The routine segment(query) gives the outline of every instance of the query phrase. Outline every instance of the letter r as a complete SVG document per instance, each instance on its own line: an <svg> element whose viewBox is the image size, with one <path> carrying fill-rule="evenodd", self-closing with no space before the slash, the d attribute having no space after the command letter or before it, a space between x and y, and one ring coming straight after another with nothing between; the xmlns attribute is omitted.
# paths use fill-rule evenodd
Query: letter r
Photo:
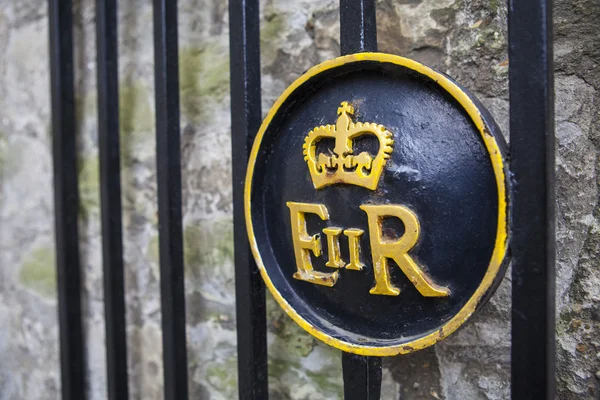
<svg viewBox="0 0 600 400"><path fill-rule="evenodd" d="M367 213L373 264L376 285L370 290L370 294L375 294L396 296L401 292L391 282L387 258L393 259L403 272L422 295L428 297L443 297L451 294L448 288L436 285L431 279L416 263L411 256L407 254L417 242L420 232L420 226L416 215L406 207L399 205L363 205L359 207ZM382 228L383 217L398 217L404 224L406 232L397 240L391 240L383 237Z"/></svg>

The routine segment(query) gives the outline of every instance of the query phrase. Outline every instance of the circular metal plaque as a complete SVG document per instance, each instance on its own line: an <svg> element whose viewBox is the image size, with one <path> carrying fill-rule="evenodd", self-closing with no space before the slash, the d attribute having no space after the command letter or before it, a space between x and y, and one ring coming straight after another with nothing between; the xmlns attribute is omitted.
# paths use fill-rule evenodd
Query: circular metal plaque
<svg viewBox="0 0 600 400"><path fill-rule="evenodd" d="M432 345L455 331L489 298L501 280L507 264L508 228L508 194L503 137L489 114L475 98L448 77L412 60L380 53L363 53L333 59L312 68L295 81L277 100L261 125L250 155L245 185L245 216L251 249L266 285L285 312L312 335L337 348L357 354L384 356L406 353Z"/></svg>

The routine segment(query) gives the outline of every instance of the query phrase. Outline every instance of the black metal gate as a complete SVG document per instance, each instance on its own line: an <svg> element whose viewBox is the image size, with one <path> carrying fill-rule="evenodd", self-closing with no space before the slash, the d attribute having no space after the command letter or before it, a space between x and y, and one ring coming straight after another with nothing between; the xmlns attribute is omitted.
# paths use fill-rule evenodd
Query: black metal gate
<svg viewBox="0 0 600 400"><path fill-rule="evenodd" d="M554 145L552 23L552 0L508 0L510 79L510 167L513 183L512 280L512 399L551 399L555 396L554 291ZM244 176L249 149L261 122L261 91L258 0L231 0L229 4L231 72L232 127L233 183L239 397L245 399L268 399L265 290L247 244L243 208ZM158 206L164 377L164 399L188 399L182 230L177 22L177 1L154 0L154 36ZM62 394L64 399L86 399L77 219L78 197L76 165L72 1L68 0L49 0L56 249L57 254ZM99 137L108 395L110 399L128 399L121 210L116 0L96 0ZM377 51L375 0L340 0L341 54ZM381 358L360 356L344 353L342 359L346 399L378 399L381 383Z"/></svg>

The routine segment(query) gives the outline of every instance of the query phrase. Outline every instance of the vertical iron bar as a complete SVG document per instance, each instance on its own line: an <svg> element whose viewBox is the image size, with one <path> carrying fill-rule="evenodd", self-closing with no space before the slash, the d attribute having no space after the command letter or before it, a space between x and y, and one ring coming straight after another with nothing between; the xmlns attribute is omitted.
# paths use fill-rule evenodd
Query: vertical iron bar
<svg viewBox="0 0 600 400"><path fill-rule="evenodd" d="M51 83L53 157L54 181L55 231L60 343L61 379L62 398L66 400L80 400L86 398L85 372L81 307L80 264L78 241L78 208L79 203L77 173L74 91L73 42L73 27L72 4L71 0L49 0L50 77Z"/></svg>
<svg viewBox="0 0 600 400"><path fill-rule="evenodd" d="M238 371L239 399L262 400L268 398L268 371L267 362L265 289L249 248L244 221L244 182L249 152L261 122L261 96L259 30L259 0L230 0L229 5L230 27L231 116L232 130L232 177L233 187L236 296L237 332L238 344Z"/></svg>
<svg viewBox="0 0 600 400"><path fill-rule="evenodd" d="M96 0L97 77L99 156L102 234L105 317L106 339L107 378L107 392L109 400L128 399L127 354L123 262L120 168L119 115L117 28L117 7L116 0Z"/></svg>
<svg viewBox="0 0 600 400"><path fill-rule="evenodd" d="M511 133L510 137L511 165L514 186L513 197L512 251L513 255L512 309L512 399L554 399L555 393L555 258L554 119L553 58L552 43L552 0L509 0L510 119Z"/></svg>
<svg viewBox="0 0 600 400"><path fill-rule="evenodd" d="M377 52L376 16L376 5L374 0L340 0L340 40L341 54L343 55L361 52Z"/></svg>
<svg viewBox="0 0 600 400"><path fill-rule="evenodd" d="M344 385L344 400L379 400L381 391L382 369L382 357L375 357L361 356L344 352L342 355L342 361Z"/></svg>
<svg viewBox="0 0 600 400"><path fill-rule="evenodd" d="M377 52L376 15L376 7L375 0L340 0L340 46L342 55L360 52ZM376 400L380 399L382 369L380 357L369 357L356 355L348 353L342 353L342 362L344 382L344 399L349 400Z"/></svg>
<svg viewBox="0 0 600 400"><path fill-rule="evenodd" d="M154 48L155 70L156 138L159 235L160 276L163 347L164 394L165 400L187 400L188 392L184 278L182 219L182 203L179 101L178 51L177 1L165 0L154 0Z"/></svg>

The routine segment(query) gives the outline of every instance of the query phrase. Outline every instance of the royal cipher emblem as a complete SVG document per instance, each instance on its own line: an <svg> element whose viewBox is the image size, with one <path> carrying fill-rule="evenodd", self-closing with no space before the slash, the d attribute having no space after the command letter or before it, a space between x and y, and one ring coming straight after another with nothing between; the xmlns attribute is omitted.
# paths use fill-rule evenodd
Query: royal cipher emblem
<svg viewBox="0 0 600 400"><path fill-rule="evenodd" d="M260 127L249 158L244 197L249 244L265 284L286 313L312 335L346 352L380 356L411 352L432 345L457 330L489 297L500 281L507 263L509 208L502 135L487 111L469 93L446 76L408 59L380 53L360 53L331 60L310 69L285 90L270 110Z"/></svg>

